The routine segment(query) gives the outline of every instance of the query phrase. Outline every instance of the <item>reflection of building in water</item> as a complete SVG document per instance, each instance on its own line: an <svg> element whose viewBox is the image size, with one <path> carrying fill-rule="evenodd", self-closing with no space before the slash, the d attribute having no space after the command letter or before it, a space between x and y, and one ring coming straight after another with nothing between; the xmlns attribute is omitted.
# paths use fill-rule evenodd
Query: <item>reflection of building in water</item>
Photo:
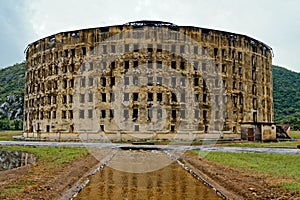
<svg viewBox="0 0 300 200"><path fill-rule="evenodd" d="M12 151L4 151L0 150L0 171L4 170L8 170L19 167L28 165L34 163L36 159L35 155L29 153Z"/></svg>
<svg viewBox="0 0 300 200"><path fill-rule="evenodd" d="M206 136L217 138L240 137L242 132L243 138L256 139L272 139L275 132L272 124L273 120L273 112L271 54L271 48L261 42L247 36L233 33L194 27L180 26L164 22L140 21L121 25L88 29L59 33L39 40L29 45L26 51L27 66L24 116L24 137L58 137L62 139L78 137L79 132L91 136L95 133L101 133L112 139L135 139L139 138L164 139L180 138L185 139L200 138Z"/></svg>

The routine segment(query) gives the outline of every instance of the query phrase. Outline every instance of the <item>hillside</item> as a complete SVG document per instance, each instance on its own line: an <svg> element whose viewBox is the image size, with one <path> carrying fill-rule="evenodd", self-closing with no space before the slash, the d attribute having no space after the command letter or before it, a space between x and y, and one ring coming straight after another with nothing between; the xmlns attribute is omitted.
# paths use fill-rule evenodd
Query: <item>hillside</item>
<svg viewBox="0 0 300 200"><path fill-rule="evenodd" d="M276 123L286 123L293 124L295 129L300 130L300 74L278 66L273 66L273 95L274 99L275 119Z"/></svg>
<svg viewBox="0 0 300 200"><path fill-rule="evenodd" d="M289 123L294 125L294 128L300 130L300 73L297 73L278 66L273 66L273 88L275 116L275 123ZM24 62L23 62L0 70L0 120L20 120L23 118L23 91L25 83L25 71L26 67ZM0 122L0 130L3 129Z"/></svg>
<svg viewBox="0 0 300 200"><path fill-rule="evenodd" d="M26 66L24 62L22 63L13 65L0 70L0 130L5 129L22 129L22 124L21 120L23 119L23 101L24 92L23 92L25 84L25 74Z"/></svg>

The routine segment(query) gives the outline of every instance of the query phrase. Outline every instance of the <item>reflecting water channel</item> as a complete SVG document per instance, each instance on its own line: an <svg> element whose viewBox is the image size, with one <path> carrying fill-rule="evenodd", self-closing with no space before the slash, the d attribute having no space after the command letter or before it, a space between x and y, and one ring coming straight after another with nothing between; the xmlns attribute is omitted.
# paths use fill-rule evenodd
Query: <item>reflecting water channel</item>
<svg viewBox="0 0 300 200"><path fill-rule="evenodd" d="M76 200L95 199L165 199L213 199L221 199L216 193L195 178L175 162L170 162L170 158L165 154L161 152L152 152L119 151L108 164L108 165L91 177L88 185L77 195ZM139 162L139 157L145 162L144 155L150 156L151 153L152 158L157 157L156 162L160 162L169 163L166 165L158 165L163 167L150 171L149 168L154 163L144 163L145 171L143 174L141 171L141 160L138 165L134 163L132 158L135 157L135 162ZM139 173L133 173L132 170L135 167L139 168ZM126 167L131 169L126 171Z"/></svg>
<svg viewBox="0 0 300 200"><path fill-rule="evenodd" d="M0 150L0 171L7 170L23 166L34 163L36 161L36 157L32 154L23 152L11 151L6 151Z"/></svg>

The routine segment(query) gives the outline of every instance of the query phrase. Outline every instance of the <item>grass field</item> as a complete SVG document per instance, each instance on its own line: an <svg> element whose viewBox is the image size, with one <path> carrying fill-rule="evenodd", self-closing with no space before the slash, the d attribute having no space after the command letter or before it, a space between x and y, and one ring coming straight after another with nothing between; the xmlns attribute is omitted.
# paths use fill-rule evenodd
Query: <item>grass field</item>
<svg viewBox="0 0 300 200"><path fill-rule="evenodd" d="M276 178L290 178L294 180L294 181L287 183L279 183L278 186L283 187L291 191L300 191L300 171L299 169L300 165L299 161L300 159L300 155L283 155L279 154L257 153L233 153L213 152L202 154L202 151L193 150L192 153L200 156L205 154L205 159L220 163L229 166L247 171L251 171L257 173L265 173L270 175Z"/></svg>
<svg viewBox="0 0 300 200"><path fill-rule="evenodd" d="M9 141L14 140L13 137L14 136L21 136L22 134L22 130L12 131L13 130L9 130L5 131L0 131L0 141Z"/></svg>
<svg viewBox="0 0 300 200"><path fill-rule="evenodd" d="M290 135L291 135L292 138L299 138L300 140L300 131L291 131Z"/></svg>
<svg viewBox="0 0 300 200"><path fill-rule="evenodd" d="M73 160L83 155L87 155L89 151L85 148L71 147L46 147L26 146L2 146L1 145L0 150L5 150L18 151L31 153L36 155L38 160L44 162L48 165L53 165L57 167L60 167L60 165Z"/></svg>

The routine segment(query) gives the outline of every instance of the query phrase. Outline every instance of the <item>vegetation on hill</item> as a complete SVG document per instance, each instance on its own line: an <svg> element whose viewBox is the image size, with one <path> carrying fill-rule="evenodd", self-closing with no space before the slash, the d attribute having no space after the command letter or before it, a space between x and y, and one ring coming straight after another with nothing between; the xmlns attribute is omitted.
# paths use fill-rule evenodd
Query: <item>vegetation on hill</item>
<svg viewBox="0 0 300 200"><path fill-rule="evenodd" d="M12 65L14 66L7 67L0 70L0 130L11 129L22 129L23 109L25 80L25 74L26 66L25 62L21 62L23 63Z"/></svg>
<svg viewBox="0 0 300 200"><path fill-rule="evenodd" d="M26 66L25 62L23 62L6 68L0 69L0 130L7 129L18 129L22 128L22 124L20 122L23 118L23 99L25 83L25 74ZM285 123L292 124L296 130L300 130L300 74L278 66L273 66L273 89L275 117L275 123ZM15 120L20 120L16 123Z"/></svg>
<svg viewBox="0 0 300 200"><path fill-rule="evenodd" d="M273 90L275 117L275 123L283 123L292 124L296 130L300 130L300 74L278 66L273 66Z"/></svg>

